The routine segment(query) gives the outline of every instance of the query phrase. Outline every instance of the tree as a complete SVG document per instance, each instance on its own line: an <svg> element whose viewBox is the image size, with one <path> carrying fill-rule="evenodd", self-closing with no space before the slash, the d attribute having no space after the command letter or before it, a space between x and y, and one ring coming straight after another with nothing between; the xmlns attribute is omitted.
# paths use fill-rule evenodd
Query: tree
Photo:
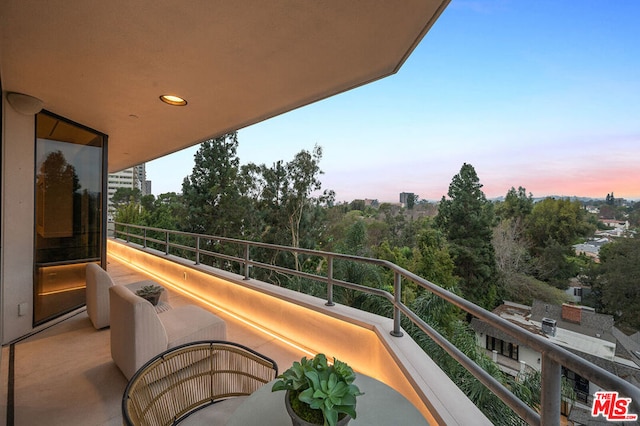
<svg viewBox="0 0 640 426"><path fill-rule="evenodd" d="M319 178L322 173L319 164L322 157L322 148L316 145L312 151L302 150L290 162L284 163L278 160L271 168L261 165L263 179L262 186L262 195L260 199L260 209L264 214L266 226L263 235L263 241L276 244L288 245L294 247L315 248L319 241L318 236L324 227L324 217L326 213L322 207L332 205L335 195L333 191L325 190L321 195L312 196L323 188ZM300 270L300 263L299 256L294 255L294 266L296 270Z"/></svg>
<svg viewBox="0 0 640 426"><path fill-rule="evenodd" d="M142 218L142 214L140 205L138 203L130 202L119 207L115 214L115 220L116 222L132 224L141 224Z"/></svg>
<svg viewBox="0 0 640 426"><path fill-rule="evenodd" d="M290 162L278 161L271 166L250 164L241 167L238 179L238 190L245 202L242 238L255 240L272 244L305 248L323 248L329 235L326 231L326 217L329 211L336 211L325 208L333 205L335 195L333 191L327 190L317 196L322 187L319 177L322 173L319 166L322 155L322 149L316 145L312 151L301 150ZM299 270L306 268L313 269L319 266L317 261L296 253L292 255L278 250L256 249L252 256L257 260ZM286 286L288 282L295 286L300 284L283 275L254 268L256 278Z"/></svg>
<svg viewBox="0 0 640 426"><path fill-rule="evenodd" d="M526 190L520 186L517 193L513 186L506 195L505 200L496 207L501 220L493 230L493 243L497 264L497 269L503 283L505 298L510 301L529 305L536 299L555 304L560 304L568 300L567 295L562 291L529 275L533 272L532 260L530 252L531 245L525 234L524 226L533 209L532 194L527 195ZM571 263L567 262L565 254L554 256L549 248L543 254L548 256L546 270L558 275L558 267L570 268Z"/></svg>
<svg viewBox="0 0 640 426"><path fill-rule="evenodd" d="M623 238L602 247L600 251L600 264L595 270L595 275L592 279L594 292L600 296L599 302L605 312L614 315L618 324L638 330L640 326L640 277L640 239L632 238Z"/></svg>
<svg viewBox="0 0 640 426"><path fill-rule="evenodd" d="M628 210L628 219L631 227L640 227L640 202L635 202Z"/></svg>
<svg viewBox="0 0 640 426"><path fill-rule="evenodd" d="M124 206L130 203L140 203L142 195L140 189L136 188L126 188L122 187L116 189L111 199L114 209L118 210L119 208Z"/></svg>
<svg viewBox="0 0 640 426"><path fill-rule="evenodd" d="M419 196L415 194L411 193L409 193L407 197L407 208L408 210L412 210L417 202L418 202Z"/></svg>
<svg viewBox="0 0 640 426"><path fill-rule="evenodd" d="M536 277L542 280L547 281L560 288L566 288L568 278L575 276L578 272L570 261L571 257L575 255L572 245L593 233L595 229L587 220L587 213L578 201L572 201L565 199L547 198L535 204L531 213L525 221L525 233L530 243L530 253L534 260Z"/></svg>
<svg viewBox="0 0 640 426"><path fill-rule="evenodd" d="M586 212L578 201L572 201L565 199L547 198L535 204L532 211L526 226L527 230L527 234L532 243L534 250L538 250L542 249L548 245L550 241L554 241L564 246L569 246L575 242L578 237L583 237L587 235L590 229L586 221Z"/></svg>
<svg viewBox="0 0 640 426"><path fill-rule="evenodd" d="M380 274L375 266L369 264L340 259L334 260L334 278L349 282L376 288L380 288L382 283L382 279ZM370 257L370 251L367 241L367 233L365 221L361 219L355 221L352 225L347 228L344 238L337 246L337 251L340 253L366 257ZM358 308L362 308L369 297L366 293L338 286L334 290L334 300L339 303Z"/></svg>
<svg viewBox="0 0 640 426"><path fill-rule="evenodd" d="M40 167L38 175L38 183L43 185L44 192L51 191L57 192L60 188L64 188L63 192L67 192L69 196L78 191L81 187L77 173L74 166L68 163L62 151L58 150L49 153Z"/></svg>
<svg viewBox="0 0 640 426"><path fill-rule="evenodd" d="M511 218L501 220L493 230L493 236L492 240L495 254L497 267L500 274L504 276L507 282L512 277L517 274L526 274L530 272L530 259L527 241L522 234L522 227L519 220Z"/></svg>
<svg viewBox="0 0 640 426"><path fill-rule="evenodd" d="M433 283L448 289L456 287L458 283L455 273L455 264L450 254L448 244L441 231L433 227L429 218L425 219L425 226L419 231L417 239L415 258L415 262L412 271Z"/></svg>
<svg viewBox="0 0 640 426"><path fill-rule="evenodd" d="M611 194L607 193L605 201L606 205L610 205L611 206L615 205L616 200L614 196L613 191Z"/></svg>
<svg viewBox="0 0 640 426"><path fill-rule="evenodd" d="M395 247L411 245L410 242L413 238L412 231L407 230L408 224L402 208L398 206L384 203L378 208L378 215L382 221L383 220L386 225L386 234L385 238L389 241L390 246Z"/></svg>
<svg viewBox="0 0 640 426"><path fill-rule="evenodd" d="M450 244L450 252L453 258L455 266L455 274L461 278L460 284L462 292L469 300L490 310L498 303L498 287L495 254L492 242L492 229L494 218L492 205L486 198L475 170L472 165L465 163L458 174L454 176L448 190L449 199L442 197L435 223L443 232Z"/></svg>
<svg viewBox="0 0 640 426"><path fill-rule="evenodd" d="M300 237L301 225L306 208L310 203L310 197L313 192L321 189L321 183L318 176L323 173L319 167L319 163L322 157L322 148L316 145L311 152L304 150L298 153L293 160L286 165L286 169L289 182L289 186L287 189L285 206L288 216L288 227L291 234L291 245L294 247L300 247ZM296 258L296 269L298 269L297 260Z"/></svg>
<svg viewBox="0 0 640 426"><path fill-rule="evenodd" d="M186 207L185 230L192 232L229 237L237 237L241 235L246 206L246 202L240 194L237 179L239 171L239 160L236 154L238 144L237 133L233 132L204 142L200 146L194 157L195 164L191 174L184 179L182 187L183 199Z"/></svg>
<svg viewBox="0 0 640 426"><path fill-rule="evenodd" d="M533 197L530 192L527 196L526 189L520 186L517 191L512 186L507 193L503 202L498 205L496 213L502 220L509 219L515 219L521 223L531 212L533 208Z"/></svg>
<svg viewBox="0 0 640 426"><path fill-rule="evenodd" d="M153 198L149 206L145 201L145 196L142 201L142 206L145 213L144 220L147 226L165 229L174 230L182 229L182 223L186 214L184 204L181 195L174 192L158 194L158 198Z"/></svg>

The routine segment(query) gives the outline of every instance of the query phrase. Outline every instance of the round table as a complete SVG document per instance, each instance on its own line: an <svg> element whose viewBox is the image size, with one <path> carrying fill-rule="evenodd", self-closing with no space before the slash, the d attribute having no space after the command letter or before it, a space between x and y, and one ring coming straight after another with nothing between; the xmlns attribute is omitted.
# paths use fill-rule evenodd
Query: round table
<svg viewBox="0 0 640 426"><path fill-rule="evenodd" d="M405 426L414 425L429 425L421 413L405 398L399 393L387 385L373 378L359 374L354 382L364 394L358 397L356 406L357 418L350 421L348 426L357 425L379 426L401 425ZM270 382L256 391L245 400L230 417L227 426L282 426L291 425L291 420L286 411L284 401L285 391L271 392L273 382Z"/></svg>

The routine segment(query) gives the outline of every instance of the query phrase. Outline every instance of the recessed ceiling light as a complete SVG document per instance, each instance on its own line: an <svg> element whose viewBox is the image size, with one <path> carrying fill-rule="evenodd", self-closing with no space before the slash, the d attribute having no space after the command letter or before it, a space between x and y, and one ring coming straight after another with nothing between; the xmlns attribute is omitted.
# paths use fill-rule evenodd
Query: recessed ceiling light
<svg viewBox="0 0 640 426"><path fill-rule="evenodd" d="M161 97L160 95L160 100L170 105L175 106L183 106L187 105L187 101L184 99L180 97L173 95L162 95Z"/></svg>

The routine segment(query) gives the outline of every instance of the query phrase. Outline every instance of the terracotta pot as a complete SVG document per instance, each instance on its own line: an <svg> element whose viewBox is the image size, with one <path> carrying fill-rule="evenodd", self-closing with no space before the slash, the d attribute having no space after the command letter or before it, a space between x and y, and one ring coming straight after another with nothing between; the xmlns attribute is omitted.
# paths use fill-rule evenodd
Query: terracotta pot
<svg viewBox="0 0 640 426"><path fill-rule="evenodd" d="M285 406L288 413L292 420L292 426L317 426L320 424L314 423L310 423L303 419L298 416L295 412L291 406L290 401L290 391L286 391L285 396ZM344 426L348 424L351 419L350 415L346 415L346 416L338 420L336 426Z"/></svg>

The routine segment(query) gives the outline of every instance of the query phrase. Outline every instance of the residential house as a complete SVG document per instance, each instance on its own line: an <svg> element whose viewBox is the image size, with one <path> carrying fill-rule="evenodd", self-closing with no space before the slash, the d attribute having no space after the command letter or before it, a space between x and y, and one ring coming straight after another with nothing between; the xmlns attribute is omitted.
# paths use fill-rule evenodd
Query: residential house
<svg viewBox="0 0 640 426"><path fill-rule="evenodd" d="M535 301L531 307L507 301L493 311L502 318L552 342L624 379L636 386L640 385L640 345L615 327L612 315L598 314L592 308L566 303L561 306ZM476 334L477 345L482 347L499 365L502 370L514 377L523 372L541 369L541 354L529 347L524 343L507 335L490 323L474 318L470 323ZM583 409L589 409L593 394L603 389L569 369L563 368L563 374L569 381L575 390L578 402Z"/></svg>

